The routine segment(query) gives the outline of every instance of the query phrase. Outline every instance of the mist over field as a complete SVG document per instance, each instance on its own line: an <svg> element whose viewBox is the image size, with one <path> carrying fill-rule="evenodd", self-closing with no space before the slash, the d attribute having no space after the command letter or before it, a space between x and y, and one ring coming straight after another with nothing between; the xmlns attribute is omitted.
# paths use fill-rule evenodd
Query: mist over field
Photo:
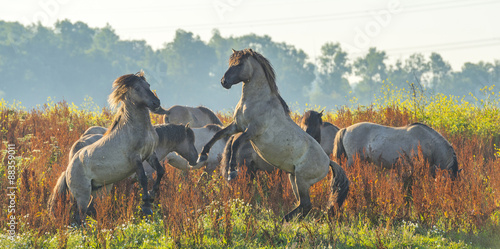
<svg viewBox="0 0 500 249"><path fill-rule="evenodd" d="M0 248L500 248L500 30L498 26L498 0L366 0L354 1L296 0L233 0L145 1L122 0L96 1L39 0L0 2L0 191ZM260 54L248 53L255 57L230 69L233 73L257 60L265 71L264 56L273 66L280 95L292 110L278 105L278 115L269 116L269 106L254 106L261 94L242 105L245 113L259 113L232 126L233 112L241 95L241 83L226 89L220 85L233 51L248 48ZM177 161L187 147L191 163L207 154L193 142L205 145L222 134L227 141L214 145L209 155L210 165L186 169L187 163ZM203 107L190 114L159 109L155 92L165 109L174 105L205 106L214 111L212 115ZM287 170L258 170L267 155L286 161ZM364 145L351 131L354 126L386 126L400 129L363 129L358 135L372 142ZM229 182L226 164L237 161L237 177ZM89 200L81 200L82 214L78 210L74 199L104 188ZM289 220L285 219L296 206L312 210ZM331 160L328 174L313 161L327 162L320 147ZM256 127L271 120L265 134L252 134ZM155 168L150 179L142 178L147 162ZM305 110L315 110L317 119L305 122ZM371 158L354 155L368 150L381 152ZM424 132L414 136L416 126L434 135L426 141ZM246 130L239 139L224 132ZM435 159L444 159L448 168L440 167ZM77 151L82 141L94 143ZM77 222L88 208L83 225ZM309 180L320 171L322 179ZM89 128L98 134L85 136ZM75 186L87 190L81 196ZM293 122L314 138L307 137ZM151 88L142 80L142 70ZM280 153L266 153L271 147Z"/></svg>
<svg viewBox="0 0 500 249"><path fill-rule="evenodd" d="M453 71L449 62L438 53L427 55L415 53L392 64L388 63L389 57L384 51L373 47L366 50L362 56L352 56L335 40L322 45L321 53L315 61L302 50L287 42L275 42L271 36L251 34L225 37L215 28L212 32L212 37L205 42L194 32L178 29L173 40L166 41L160 49L153 49L145 40L125 40L120 38L111 26L99 28L91 27L85 23L65 20L56 22L53 28L40 25L23 25L19 23L0 21L0 72L2 76L0 87L0 97L11 103L19 100L27 109L46 103L49 96L56 101L66 101L80 106L89 97L100 107L107 106L106 99L111 90L111 84L118 76L144 70L148 81L157 92L165 108L176 104L194 106L203 105L218 111L229 110L235 106L240 96L240 85L226 91L220 85L220 80L228 65L228 59L232 49L251 48L268 58L276 71L278 87L284 99L295 110L301 110L308 106L318 105L328 110L335 109L343 105L358 104L369 105L382 86L412 89L411 84L429 94L443 93L473 100L468 93L481 97L480 88L500 84L500 60L464 64L459 70Z"/></svg>

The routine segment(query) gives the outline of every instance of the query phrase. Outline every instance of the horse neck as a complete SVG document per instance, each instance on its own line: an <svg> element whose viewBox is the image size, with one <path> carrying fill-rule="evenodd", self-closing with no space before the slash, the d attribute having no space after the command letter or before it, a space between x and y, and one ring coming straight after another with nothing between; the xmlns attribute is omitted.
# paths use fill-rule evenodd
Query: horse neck
<svg viewBox="0 0 500 249"><path fill-rule="evenodd" d="M267 96L271 97L275 95L272 92L266 77L263 70L260 65L253 68L257 68L255 69L250 81L243 84L242 91L242 97L241 97L243 101L248 100L259 99L260 102Z"/></svg>
<svg viewBox="0 0 500 249"><path fill-rule="evenodd" d="M163 160L169 153L175 151L176 147L181 143L183 142L183 139L180 139L179 136L178 132L175 130L170 130L170 132L166 132L165 129L174 129L173 127L167 128L168 127L159 128L164 130L162 131L156 130L159 136L159 143L155 151L159 160Z"/></svg>
<svg viewBox="0 0 500 249"><path fill-rule="evenodd" d="M148 130L150 126L152 130L151 120L148 108L144 106L137 106L130 102L124 102L123 105L122 114L125 119L123 119L123 124L122 128L128 127L139 128L139 130Z"/></svg>

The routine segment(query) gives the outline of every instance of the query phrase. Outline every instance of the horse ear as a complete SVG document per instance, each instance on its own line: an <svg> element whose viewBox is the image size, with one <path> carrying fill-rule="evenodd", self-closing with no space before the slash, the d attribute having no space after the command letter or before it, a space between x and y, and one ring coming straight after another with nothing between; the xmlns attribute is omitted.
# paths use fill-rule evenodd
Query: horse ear
<svg viewBox="0 0 500 249"><path fill-rule="evenodd" d="M232 52L234 53L238 52L236 50L232 48Z"/></svg>
<svg viewBox="0 0 500 249"><path fill-rule="evenodd" d="M324 111L323 109L320 113L319 111L319 116L322 117Z"/></svg>

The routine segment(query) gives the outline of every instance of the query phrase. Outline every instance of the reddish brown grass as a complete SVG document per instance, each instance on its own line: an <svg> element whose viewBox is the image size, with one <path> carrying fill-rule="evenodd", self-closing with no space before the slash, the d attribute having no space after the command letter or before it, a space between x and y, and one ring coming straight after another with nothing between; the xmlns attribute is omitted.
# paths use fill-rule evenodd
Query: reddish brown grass
<svg viewBox="0 0 500 249"><path fill-rule="evenodd" d="M390 170L382 170L372 165L358 160L346 172L351 182L349 195L340 215L344 221L362 215L376 223L382 221L410 220L429 226L446 220L448 228L482 229L488 222L493 213L500 209L500 164L495 157L491 138L472 136L448 135L445 128L437 128L454 146L462 173L456 181L451 181L444 172L438 172L436 178L429 177L426 163L417 159L412 160L412 168L400 166ZM7 142L16 144L16 155L22 157L19 170L20 174L16 215L25 226L42 234L46 232L54 233L70 223L70 212L71 204L68 200L57 204L54 218L47 211L47 201L60 173L66 169L68 150L84 130L92 125L106 126L110 121L110 112L104 109L104 118L95 121L89 115L71 113L66 103L60 103L53 107L26 111L0 109L1 138L4 150ZM231 200L237 198L252 204L254 208L266 208L271 210L279 217L292 209L296 203L286 174L277 171L270 174L259 172L253 183L243 171L234 182L229 184L215 173L210 181L198 182L201 172L190 172L186 175L166 164L166 173L160 187L161 195L154 203L160 206L155 210L161 217L166 232L179 244L185 237L194 244L203 244L205 226L200 215L211 214L211 233L227 243L231 243L233 226L230 205ZM95 200L98 228L112 230L118 225L129 221L133 218L140 219L140 187L133 180L125 180L115 185L109 194ZM357 122L366 121L395 126L407 125L415 121L408 111L397 108L386 108L382 110L368 108L355 110L341 109L336 120L325 120L344 128ZM329 184L331 175L311 187L311 195L315 213L320 213L326 210L330 195ZM255 218L250 216L245 218L247 239L252 240L260 229ZM5 223L8 216L7 209L0 209L0 223ZM218 116L226 125L232 118L219 113ZM153 115L153 122L161 123L161 118ZM0 187L5 190L8 184L1 180ZM262 234L273 235L273 231L266 231Z"/></svg>

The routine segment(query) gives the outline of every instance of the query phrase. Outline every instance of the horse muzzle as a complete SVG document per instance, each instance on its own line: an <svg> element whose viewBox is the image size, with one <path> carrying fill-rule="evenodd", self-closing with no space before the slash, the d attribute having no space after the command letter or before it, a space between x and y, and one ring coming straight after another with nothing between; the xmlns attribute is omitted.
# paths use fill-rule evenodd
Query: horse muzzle
<svg viewBox="0 0 500 249"><path fill-rule="evenodd" d="M151 100L151 101L147 106L150 110L154 112L158 112L161 108L161 103L159 99L155 99L157 100Z"/></svg>
<svg viewBox="0 0 500 249"><path fill-rule="evenodd" d="M228 83L224 77L221 79L221 85L226 89L230 89L232 85L233 84Z"/></svg>

